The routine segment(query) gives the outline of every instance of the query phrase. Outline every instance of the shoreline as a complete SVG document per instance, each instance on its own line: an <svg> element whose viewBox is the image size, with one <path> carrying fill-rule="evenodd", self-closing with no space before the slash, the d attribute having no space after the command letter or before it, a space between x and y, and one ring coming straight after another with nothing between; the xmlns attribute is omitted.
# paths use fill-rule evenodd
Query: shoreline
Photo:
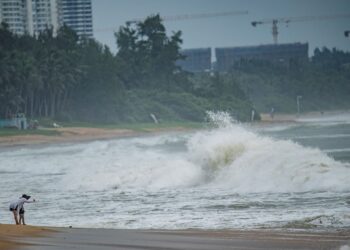
<svg viewBox="0 0 350 250"><path fill-rule="evenodd" d="M125 137L136 136L140 134L135 131L122 129L108 130L110 129L102 129L79 127L68 127L66 128L45 128L45 130L53 130L57 131L61 133L60 135L18 135L4 136L0 137L0 148L6 147L27 146L51 144L68 143L76 143L88 141L100 140Z"/></svg>
<svg viewBox="0 0 350 250"><path fill-rule="evenodd" d="M42 226L21 226L0 224L0 249L37 250L43 249L47 250L70 249L82 250L99 249L103 250L118 249L154 249L159 250L168 249L172 250L209 249L305 249L323 249L350 250L350 228L334 228L334 230L293 229L289 228L229 229L188 229L180 230L146 229L123 229L89 228L50 227ZM24 142L19 140L7 146L0 143L0 149L11 150L11 147L24 146L41 147L48 144L73 143L80 143L85 141L106 140L136 136L149 136L157 134L186 131L191 131L187 128L174 126L173 128L155 128L138 130L124 129L76 128L59 128L64 136L55 136L59 139L51 140L54 136L46 136L33 141L31 137ZM305 121L290 120L293 115L276 114L273 121L265 120L251 124L258 126L272 126L292 123L301 124ZM318 114L298 117L303 119L323 117ZM325 118L332 115L350 114L346 112L327 114Z"/></svg>
<svg viewBox="0 0 350 250"><path fill-rule="evenodd" d="M67 228L35 226L21 226L0 224L0 249L28 250L45 249L49 250L68 249L86 250L93 249L107 250L112 249L163 249L180 250L187 249L247 249L335 249L348 250L350 242L350 231L332 232L293 232L281 230L269 230L265 229L247 230L232 229L220 230L205 230L197 229L175 230L163 230L151 229L147 230L137 229L107 229L99 228L95 229L89 228Z"/></svg>
<svg viewBox="0 0 350 250"><path fill-rule="evenodd" d="M44 128L44 130L53 130L57 131L61 133L60 135L22 135L0 136L0 149L5 148L25 146L35 146L52 144L73 143L92 142L90 141L105 140L118 139L130 137L143 136L168 132L191 130L187 128L177 127L162 129L164 128L158 128L144 129L143 131L139 131L130 129L123 129L115 128L115 129L83 127L67 127L63 128Z"/></svg>
<svg viewBox="0 0 350 250"><path fill-rule="evenodd" d="M148 128L142 128L142 130L118 128L105 128L83 127L72 127L50 128L45 128L42 130L52 131L56 131L60 133L59 135L39 135L33 134L0 136L0 149L19 146L29 146L50 144L71 143L79 143L100 140L105 140L148 135L163 133L167 132L186 131L193 129L184 127L175 124L173 127L158 128L154 127ZM304 113L299 116L292 114L276 113L272 119L268 113L261 113L261 121L250 123L246 123L256 126L261 126L277 124L302 123L304 119L312 119L323 118L329 116L338 116L344 114L350 115L350 110L346 110L342 111L330 111L322 113L318 112L312 112Z"/></svg>
<svg viewBox="0 0 350 250"><path fill-rule="evenodd" d="M277 113L274 114L274 118L271 118L269 113L261 113L261 122L266 123L270 123L268 122L275 123L280 123L284 122L299 123L303 121L303 119L317 119L317 118L321 119L327 117L337 116L347 114L345 115L350 115L350 110L338 110L334 111L329 111L319 112L315 111L298 114Z"/></svg>

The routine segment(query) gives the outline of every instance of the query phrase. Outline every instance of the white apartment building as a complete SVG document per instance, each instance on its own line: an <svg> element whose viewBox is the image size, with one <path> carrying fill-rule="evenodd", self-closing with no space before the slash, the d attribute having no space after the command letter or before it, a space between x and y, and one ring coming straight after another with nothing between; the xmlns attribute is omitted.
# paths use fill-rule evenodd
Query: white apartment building
<svg viewBox="0 0 350 250"><path fill-rule="evenodd" d="M59 13L58 4L57 0L26 0L30 6L27 11L28 11L28 28L29 34L33 35L33 34L37 35L41 32L48 28L52 28L55 35L59 27Z"/></svg>
<svg viewBox="0 0 350 250"><path fill-rule="evenodd" d="M92 13L91 0L0 0L0 22L5 22L9 25L9 29L16 34L21 35L25 34L36 35L48 28L53 28L54 36L61 25L65 24L75 30L79 36L85 36L90 38L93 36L92 31Z"/></svg>
<svg viewBox="0 0 350 250"><path fill-rule="evenodd" d="M27 8L26 4L27 4L26 0L0 0L0 20L1 22L5 22L9 25L9 29L13 32L17 34L22 35L27 31Z"/></svg>
<svg viewBox="0 0 350 250"><path fill-rule="evenodd" d="M59 0L60 12L60 21L61 25L65 24L71 28L76 31L77 35L80 37L86 37L91 38L93 37L92 14L92 7L91 0Z"/></svg>

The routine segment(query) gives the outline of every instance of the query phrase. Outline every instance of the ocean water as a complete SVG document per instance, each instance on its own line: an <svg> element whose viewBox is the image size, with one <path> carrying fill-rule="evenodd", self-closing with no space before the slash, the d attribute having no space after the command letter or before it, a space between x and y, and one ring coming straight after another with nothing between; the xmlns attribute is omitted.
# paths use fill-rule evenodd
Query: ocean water
<svg viewBox="0 0 350 250"><path fill-rule="evenodd" d="M80 143L25 147L0 148L0 223L12 223L12 217L8 209L9 202L23 193L31 194L39 202L25 205L27 223L36 225L141 229L186 229L190 228L217 229L283 228L290 229L327 230L350 229L350 116L324 116L317 119L300 119L299 123L264 126L253 126L237 124L225 113L209 113L210 123L200 130L195 131Z"/></svg>

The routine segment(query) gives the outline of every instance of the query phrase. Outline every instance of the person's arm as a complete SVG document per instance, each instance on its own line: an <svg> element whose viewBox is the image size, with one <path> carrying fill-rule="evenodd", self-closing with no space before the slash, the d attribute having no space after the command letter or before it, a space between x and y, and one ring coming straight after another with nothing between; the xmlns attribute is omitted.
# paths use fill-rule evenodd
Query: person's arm
<svg viewBox="0 0 350 250"><path fill-rule="evenodd" d="M23 202L28 203L33 203L37 201L34 199L30 200L26 200Z"/></svg>

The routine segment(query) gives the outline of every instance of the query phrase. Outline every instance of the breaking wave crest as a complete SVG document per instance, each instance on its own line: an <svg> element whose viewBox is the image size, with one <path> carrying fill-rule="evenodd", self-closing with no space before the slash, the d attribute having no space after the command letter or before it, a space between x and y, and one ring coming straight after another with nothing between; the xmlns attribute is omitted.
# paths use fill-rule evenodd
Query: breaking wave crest
<svg viewBox="0 0 350 250"><path fill-rule="evenodd" d="M209 188L227 188L237 193L276 192L337 191L335 192L349 191L350 168L349 164L336 161L320 150L313 148L308 148L287 140L278 140L265 136L261 136L251 131L235 121L226 113L211 113L207 114L212 128L200 130L194 133L172 133L154 136L149 136L108 141L101 141L79 144L9 151L2 154L3 171L20 171L31 176L37 176L39 180L43 174L51 175L47 184L49 189L56 189L58 184L63 189L78 190L139 189L143 190L150 189Z"/></svg>
<svg viewBox="0 0 350 250"><path fill-rule="evenodd" d="M227 114L223 113L209 114L210 118L213 119L215 124L220 124L220 118L224 121L218 128L207 131L196 133L188 142L189 150L189 154L194 163L201 166L209 177L210 185L231 188L237 192L293 192L316 191L348 191L350 188L347 182L350 176L350 171L349 164L338 162L328 156L318 149L304 147L291 141L285 140L277 140L267 137L260 136L246 129L242 126L236 123L227 123Z"/></svg>

